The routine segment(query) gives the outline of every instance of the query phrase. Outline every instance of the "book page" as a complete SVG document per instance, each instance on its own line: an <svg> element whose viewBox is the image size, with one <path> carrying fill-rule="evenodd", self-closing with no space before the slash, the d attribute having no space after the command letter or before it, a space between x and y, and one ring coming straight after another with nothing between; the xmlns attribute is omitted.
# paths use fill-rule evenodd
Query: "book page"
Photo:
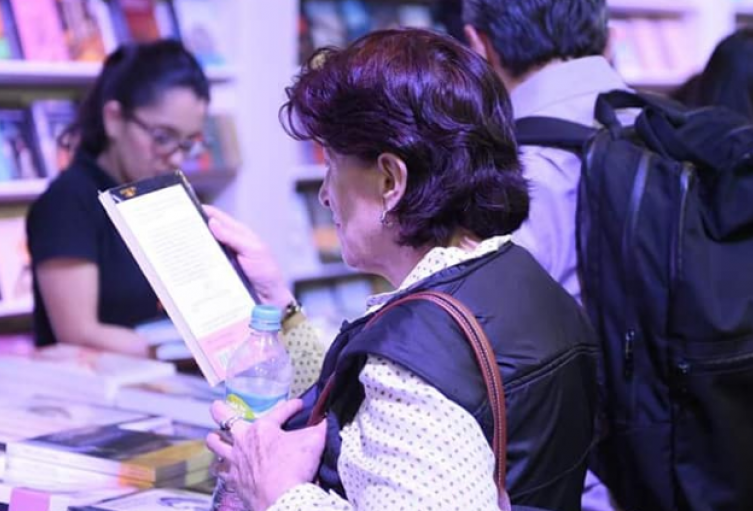
<svg viewBox="0 0 753 511"><path fill-rule="evenodd" d="M183 187L178 184L139 196L117 204L117 208L139 242L144 253L151 263L194 337L199 340L239 323L246 325L254 303L243 283Z"/></svg>

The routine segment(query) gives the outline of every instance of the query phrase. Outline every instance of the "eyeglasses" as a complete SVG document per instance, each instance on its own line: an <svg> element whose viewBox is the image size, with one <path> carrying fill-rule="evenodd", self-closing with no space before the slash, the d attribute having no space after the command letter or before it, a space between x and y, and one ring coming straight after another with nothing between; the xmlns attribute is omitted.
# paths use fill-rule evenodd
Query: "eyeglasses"
<svg viewBox="0 0 753 511"><path fill-rule="evenodd" d="M160 156L166 158L172 156L176 151L180 150L186 158L192 159L201 155L208 148L201 135L188 138L182 139L172 129L158 126L152 126L140 119L134 114L129 114L127 118L149 135L152 141L155 152Z"/></svg>

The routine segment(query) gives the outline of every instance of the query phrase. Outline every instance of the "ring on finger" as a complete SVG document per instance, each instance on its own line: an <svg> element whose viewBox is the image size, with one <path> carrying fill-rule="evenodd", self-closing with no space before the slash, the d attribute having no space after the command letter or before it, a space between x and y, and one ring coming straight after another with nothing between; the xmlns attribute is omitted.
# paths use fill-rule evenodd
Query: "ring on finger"
<svg viewBox="0 0 753 511"><path fill-rule="evenodd" d="M244 418L240 415L234 415L230 417L221 421L220 424L220 429L223 431L227 431L229 432L234 424Z"/></svg>

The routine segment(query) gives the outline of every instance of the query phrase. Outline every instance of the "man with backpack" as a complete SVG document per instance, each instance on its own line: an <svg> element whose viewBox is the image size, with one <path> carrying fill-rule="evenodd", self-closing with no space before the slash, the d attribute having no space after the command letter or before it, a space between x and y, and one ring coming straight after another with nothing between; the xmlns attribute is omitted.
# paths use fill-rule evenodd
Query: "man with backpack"
<svg viewBox="0 0 753 511"><path fill-rule="evenodd" d="M605 392L604 435L595 450L592 465L625 511L753 510L753 393L753 171L753 128L744 117L719 109L690 111L666 100L633 94L601 55L607 40L607 9L604 0L464 0L464 17L469 43L492 63L510 90L525 162L532 187L531 217L515 236L571 294L583 301L603 345Z"/></svg>
<svg viewBox="0 0 753 511"><path fill-rule="evenodd" d="M590 126L594 125L594 104L599 93L617 89L627 89L627 85L603 56L608 42L607 9L605 0L464 0L465 35L471 46L491 63L510 92L516 119L533 115L555 117ZM576 232L576 210L581 163L578 155L570 151L541 146L522 147L522 158L531 187L531 204L529 218L515 234L515 241L529 250L549 273L577 300L582 300L577 267ZM611 509L602 485L589 473L584 505L593 509Z"/></svg>

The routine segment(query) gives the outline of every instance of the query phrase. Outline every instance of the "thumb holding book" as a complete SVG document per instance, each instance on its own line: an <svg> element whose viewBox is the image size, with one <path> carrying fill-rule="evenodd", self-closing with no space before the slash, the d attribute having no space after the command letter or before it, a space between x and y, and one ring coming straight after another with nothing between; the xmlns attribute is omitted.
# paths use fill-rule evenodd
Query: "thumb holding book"
<svg viewBox="0 0 753 511"><path fill-rule="evenodd" d="M269 248L257 234L237 220L214 206L204 205L203 208L209 219L209 227L212 233L219 242L232 250L236 254L240 267L254 288L261 302L279 307L283 309L292 302L294 297L287 287L281 268Z"/></svg>

